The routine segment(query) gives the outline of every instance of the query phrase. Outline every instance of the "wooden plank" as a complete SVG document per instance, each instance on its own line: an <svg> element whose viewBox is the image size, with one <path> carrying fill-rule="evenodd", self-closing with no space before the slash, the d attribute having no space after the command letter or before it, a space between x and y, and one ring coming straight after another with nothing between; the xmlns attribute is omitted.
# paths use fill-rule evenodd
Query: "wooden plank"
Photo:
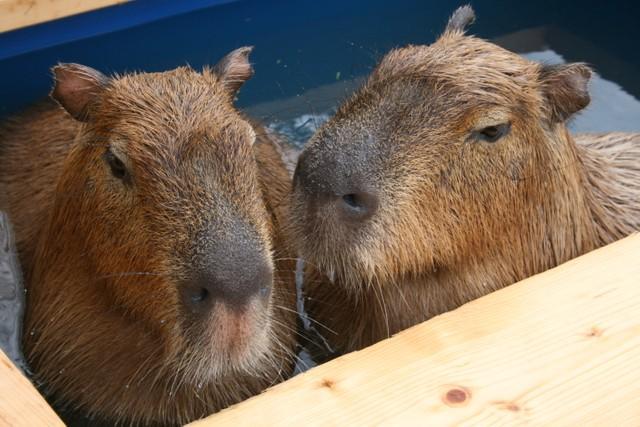
<svg viewBox="0 0 640 427"><path fill-rule="evenodd" d="M50 426L64 426L64 424L30 382L11 362L4 353L0 350L0 426L25 427Z"/></svg>
<svg viewBox="0 0 640 427"><path fill-rule="evenodd" d="M0 0L0 32L12 30L64 17L81 13L116 4L124 3L129 0Z"/></svg>
<svg viewBox="0 0 640 427"><path fill-rule="evenodd" d="M454 311L435 318L364 350L346 355L309 371L271 389L265 393L191 425L199 427L216 426L253 426L460 425L620 426L640 424L640 235L636 234L541 274L467 304Z"/></svg>

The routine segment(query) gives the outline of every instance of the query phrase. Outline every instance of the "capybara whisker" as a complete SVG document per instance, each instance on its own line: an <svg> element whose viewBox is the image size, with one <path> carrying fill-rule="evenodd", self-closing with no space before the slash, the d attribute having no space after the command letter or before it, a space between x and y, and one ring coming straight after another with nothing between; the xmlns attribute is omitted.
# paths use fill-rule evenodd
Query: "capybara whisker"
<svg viewBox="0 0 640 427"><path fill-rule="evenodd" d="M138 276L166 276L168 275L164 273L144 272L119 272L115 273L110 273L102 275L97 276L98 279L111 278L117 277Z"/></svg>

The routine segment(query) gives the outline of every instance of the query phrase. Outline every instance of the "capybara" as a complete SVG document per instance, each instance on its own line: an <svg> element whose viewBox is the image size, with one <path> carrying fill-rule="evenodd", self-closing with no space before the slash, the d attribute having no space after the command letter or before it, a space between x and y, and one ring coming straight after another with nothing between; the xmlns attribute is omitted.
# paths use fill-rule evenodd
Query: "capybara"
<svg viewBox="0 0 640 427"><path fill-rule="evenodd" d="M310 315L336 333L326 335L340 352L364 347L412 325L632 233L640 228L640 134L569 135L565 122L589 104L590 68L580 63L550 66L533 62L486 41L463 34L466 27L474 18L474 11L466 5L455 12L442 35L430 46L410 46L393 50L384 57L365 82L314 135L300 157L294 177L291 201L291 230L309 270L316 269L330 279L311 276L306 285Z"/></svg>
<svg viewBox="0 0 640 427"><path fill-rule="evenodd" d="M8 211L15 225L18 249L28 290L23 345L37 385L57 403L83 411L91 417L127 424L183 424L253 395L287 376L293 368L296 322L294 269L278 232L282 206L291 182L276 145L257 130L232 106L237 89L254 73L248 59L250 47L231 52L214 67L198 72L186 66L162 73L135 73L109 77L81 64L62 64L54 67L53 103L43 104L5 123L0 133L0 208Z"/></svg>

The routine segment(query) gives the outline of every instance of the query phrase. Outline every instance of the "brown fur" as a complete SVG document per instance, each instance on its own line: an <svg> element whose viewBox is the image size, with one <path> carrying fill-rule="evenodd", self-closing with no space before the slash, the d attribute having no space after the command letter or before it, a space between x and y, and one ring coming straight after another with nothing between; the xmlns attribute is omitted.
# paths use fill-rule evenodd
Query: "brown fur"
<svg viewBox="0 0 640 427"><path fill-rule="evenodd" d="M234 92L251 74L246 58L248 51L238 50L226 57L216 68L198 73L186 67L163 73L124 75L105 80L99 93L88 93L91 103L73 96L77 85L58 85L52 96L71 101L60 103L81 123L50 102L5 123L0 132L0 209L7 210L15 226L20 257L25 271L28 294L24 347L37 383L60 404L86 411L89 415L127 424L184 424L246 398L283 379L292 369L295 327L294 266L278 232L281 204L289 190L289 177L274 142L261 133L252 147L255 136L251 126L232 106ZM180 284L209 240L227 236L233 242L236 223L242 223L256 238L257 250L274 263L274 282L266 304L254 300L240 312L218 302L201 324L191 324L178 296ZM107 146L119 151L133 175L133 185L124 184L113 177L103 157ZM77 73L79 66L56 68L56 77L63 80L65 72Z"/></svg>
<svg viewBox="0 0 640 427"><path fill-rule="evenodd" d="M341 352L358 349L389 336L405 328L632 233L640 228L640 134L569 135L564 121L589 103L586 85L590 72L582 63L550 68L527 60L486 41L463 35L464 26L474 18L467 6L462 17L454 15L446 32L431 46L410 46L388 52L366 82L314 136L299 158L291 201L291 230L308 267L306 290L311 300L308 306L311 315L337 333L326 335ZM341 221L330 205L315 207L312 188L329 188L335 180L350 185L363 182L379 196L379 208L367 222L353 226ZM506 135L493 144L480 139L479 129L508 122L511 127ZM334 278L331 283L314 269Z"/></svg>

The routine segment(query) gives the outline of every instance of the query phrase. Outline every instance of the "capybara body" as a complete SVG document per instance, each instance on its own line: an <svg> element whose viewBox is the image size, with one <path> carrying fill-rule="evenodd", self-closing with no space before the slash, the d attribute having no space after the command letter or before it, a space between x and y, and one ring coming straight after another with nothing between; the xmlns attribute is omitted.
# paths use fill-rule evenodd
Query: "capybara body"
<svg viewBox="0 0 640 427"><path fill-rule="evenodd" d="M71 63L53 68L56 81L52 96L59 104L45 103L5 123L0 134L0 208L9 212L16 229L18 251L24 268L28 292L24 348L36 381L57 403L105 420L127 424L184 424L253 395L287 376L292 368L296 320L294 268L278 234L281 205L289 190L290 179L274 142L253 128L232 106L236 90L253 73L248 60L248 47L230 53L211 69L198 72L186 67L167 72L107 77L92 69Z"/></svg>
<svg viewBox="0 0 640 427"><path fill-rule="evenodd" d="M291 199L291 229L302 257L307 261L307 305L310 315L333 331L326 335L341 352L364 347L405 328L632 233L640 228L640 135L619 133L571 136L564 123L589 103L588 84L590 69L582 64L551 66L534 63L486 41L463 34L465 25L474 19L472 9L464 6L453 15L443 35L431 46L409 46L388 52L361 88L315 134L298 161Z"/></svg>

